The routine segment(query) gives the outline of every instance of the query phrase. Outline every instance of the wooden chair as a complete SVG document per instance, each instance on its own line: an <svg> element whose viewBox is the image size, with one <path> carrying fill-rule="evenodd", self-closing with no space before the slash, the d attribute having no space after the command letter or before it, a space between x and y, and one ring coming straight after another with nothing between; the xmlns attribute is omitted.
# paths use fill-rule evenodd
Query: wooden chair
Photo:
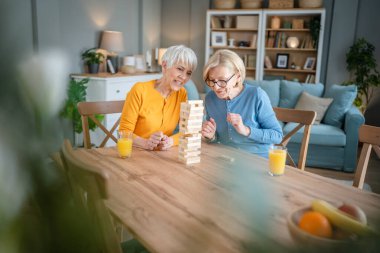
<svg viewBox="0 0 380 253"><path fill-rule="evenodd" d="M285 147L286 147L288 143L294 134L304 126L304 129L302 141L299 155L298 166L296 166L294 161L287 151L287 160L292 166L297 167L302 170L304 170L305 166L308 147L311 127L316 117L316 111L309 111L274 107L275 114L278 120L286 123L291 122L298 123L295 128L283 137L283 139L279 145Z"/></svg>
<svg viewBox="0 0 380 253"><path fill-rule="evenodd" d="M107 186L109 175L103 168L95 164L86 163L79 159L73 152L73 150L69 141L65 140L61 150L61 159L71 185L72 192L74 199L76 205L83 208L87 211L86 213L90 218L96 230L97 239L96 244L102 250L99 252L123 252L120 243L113 227L111 217L103 201L108 198L108 193Z"/></svg>
<svg viewBox="0 0 380 253"><path fill-rule="evenodd" d="M121 113L124 105L124 100L120 100L118 101L113 101L91 102L78 102L78 110L81 115L82 121L83 133L84 143L84 147L91 150L91 142L89 128L88 118L90 118L106 135L99 147L104 147L108 140L111 139L117 144L117 138L113 134L120 122L120 116L110 130L109 130L100 122L95 118L95 114L108 114Z"/></svg>
<svg viewBox="0 0 380 253"><path fill-rule="evenodd" d="M380 143L380 127L371 126L367 125L362 125L359 129L359 142L362 142L363 144L361 152L355 173L353 182L353 186L363 190L364 181L372 148L374 148L374 150L379 149Z"/></svg>

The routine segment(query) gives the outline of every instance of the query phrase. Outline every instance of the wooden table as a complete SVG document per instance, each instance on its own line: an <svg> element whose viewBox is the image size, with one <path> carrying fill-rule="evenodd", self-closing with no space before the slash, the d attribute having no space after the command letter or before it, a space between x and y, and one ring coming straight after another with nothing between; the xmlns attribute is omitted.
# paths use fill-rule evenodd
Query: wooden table
<svg viewBox="0 0 380 253"><path fill-rule="evenodd" d="M369 224L379 224L380 195L359 190L353 187L341 184L336 181L290 167L286 168L285 176L271 177L267 174L267 160L263 158L218 144L202 143L201 163L190 166L186 166L178 161L176 147L166 151L146 151L135 148L131 158L119 159L115 148L93 149L89 150L77 149L82 159L98 163L110 171L110 198L106 203L108 207L135 235L151 252L247 252L265 247L266 251L274 252L293 245L293 241L288 231L286 219L291 211L310 204L313 199L322 199L336 203L349 202L358 205L366 212Z"/></svg>

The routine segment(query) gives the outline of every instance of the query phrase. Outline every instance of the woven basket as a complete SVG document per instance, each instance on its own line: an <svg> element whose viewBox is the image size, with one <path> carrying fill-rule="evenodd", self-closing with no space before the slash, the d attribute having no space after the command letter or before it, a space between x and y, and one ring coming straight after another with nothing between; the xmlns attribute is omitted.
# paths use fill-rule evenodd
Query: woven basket
<svg viewBox="0 0 380 253"><path fill-rule="evenodd" d="M214 0L214 7L217 9L232 9L234 8L236 4L236 0Z"/></svg>
<svg viewBox="0 0 380 253"><path fill-rule="evenodd" d="M323 0L299 0L299 7L302 8L319 8L323 6Z"/></svg>
<svg viewBox="0 0 380 253"><path fill-rule="evenodd" d="M240 1L241 5L241 8L244 9L255 9L263 7L262 6L262 2L264 1L260 0L242 0Z"/></svg>

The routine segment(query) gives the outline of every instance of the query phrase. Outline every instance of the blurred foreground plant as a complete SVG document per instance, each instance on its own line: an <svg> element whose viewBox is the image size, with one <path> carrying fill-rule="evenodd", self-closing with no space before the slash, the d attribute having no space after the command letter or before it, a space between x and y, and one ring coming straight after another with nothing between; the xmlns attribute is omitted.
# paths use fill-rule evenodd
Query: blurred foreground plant
<svg viewBox="0 0 380 253"><path fill-rule="evenodd" d="M96 252L92 247L94 238L92 232L91 225L81 209L73 204L67 181L61 170L54 165L48 156L59 150L63 138L63 131L58 114L63 103L67 80L67 64L64 56L58 52L49 52L34 56L23 61L21 65L12 67L9 72L13 75L8 75L1 83L3 91L0 95L0 253L39 252Z"/></svg>

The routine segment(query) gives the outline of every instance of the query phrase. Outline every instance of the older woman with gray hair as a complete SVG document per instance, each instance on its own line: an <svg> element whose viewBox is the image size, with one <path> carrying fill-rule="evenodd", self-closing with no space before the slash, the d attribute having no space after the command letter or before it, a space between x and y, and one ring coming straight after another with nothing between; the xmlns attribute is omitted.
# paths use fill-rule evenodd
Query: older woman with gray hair
<svg viewBox="0 0 380 253"><path fill-rule="evenodd" d="M283 135L282 130L277 120L269 99L266 93L261 88L248 85L243 83L246 73L244 64L241 58L235 53L229 50L219 50L209 59L203 70L203 77L206 83L212 90L207 95L205 100L206 114L206 120L203 125L202 130L202 136L211 142L216 141L266 157L268 156L269 145L281 142Z"/></svg>
<svg viewBox="0 0 380 253"><path fill-rule="evenodd" d="M119 131L124 130L134 132L134 145L149 150L165 150L174 145L178 145L179 139L179 133L172 135L179 121L180 109L180 104L187 101L187 94L184 85L190 78L197 65L197 59L193 50L182 45L176 45L168 48L162 58L162 71L163 75L160 79L136 83L128 94L123 109L119 127Z"/></svg>

